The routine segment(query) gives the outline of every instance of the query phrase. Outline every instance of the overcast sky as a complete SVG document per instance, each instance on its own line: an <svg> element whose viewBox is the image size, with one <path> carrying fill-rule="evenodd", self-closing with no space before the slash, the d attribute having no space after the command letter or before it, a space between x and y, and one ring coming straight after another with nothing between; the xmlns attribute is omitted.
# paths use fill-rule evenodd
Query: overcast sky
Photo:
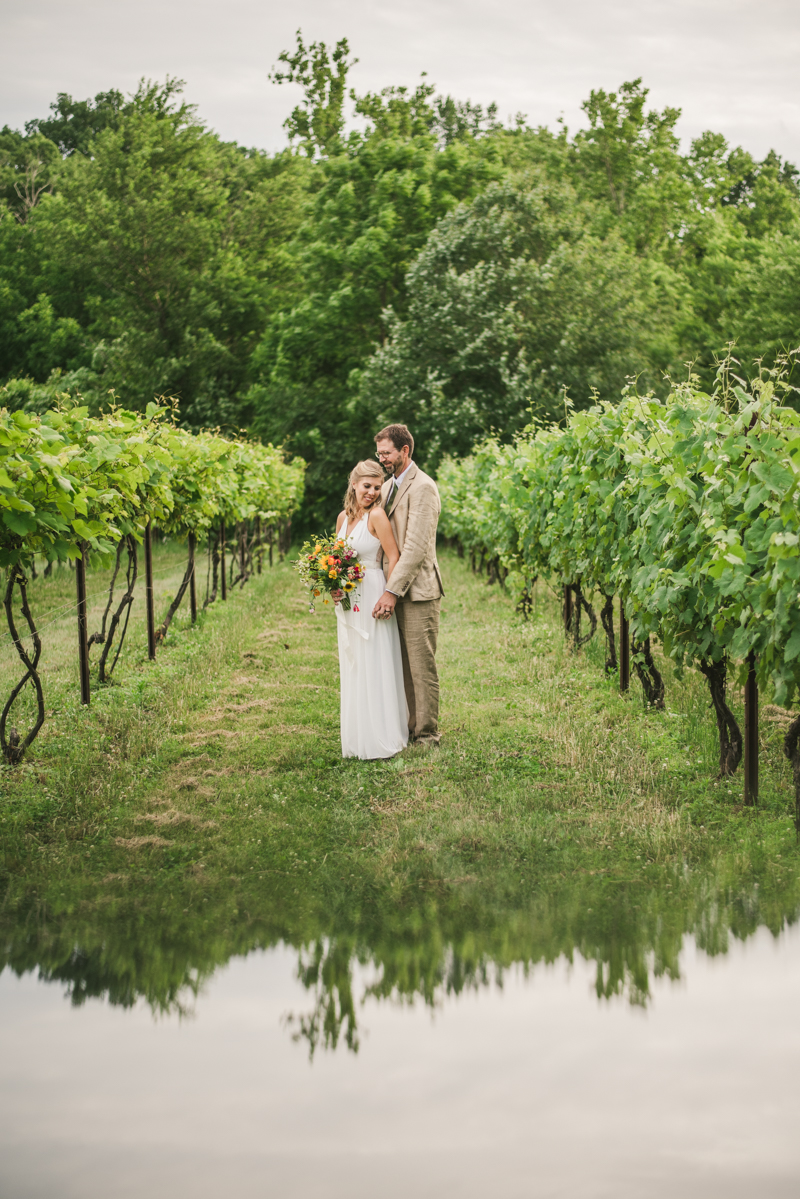
<svg viewBox="0 0 800 1199"><path fill-rule="evenodd" d="M141 75L162 80L168 73L186 79L188 98L199 105L200 113L223 137L273 150L285 143L282 122L295 101L295 88L273 86L266 78L281 49L293 47L295 30L301 26L306 39L333 42L345 35L359 61L350 78L358 92L394 84L414 85L424 70L441 91L484 104L496 100L504 118L522 110L531 124L553 125L562 113L571 129L581 122L580 103L594 86L612 89L623 81L642 75L654 107L681 107L680 133L685 140L710 127L761 157L771 148L800 163L800 3L796 0L407 0L296 0L292 3L253 0L24 0L0 0L0 123L20 127L33 116L44 116L59 90L83 99L109 87L132 91Z"/></svg>

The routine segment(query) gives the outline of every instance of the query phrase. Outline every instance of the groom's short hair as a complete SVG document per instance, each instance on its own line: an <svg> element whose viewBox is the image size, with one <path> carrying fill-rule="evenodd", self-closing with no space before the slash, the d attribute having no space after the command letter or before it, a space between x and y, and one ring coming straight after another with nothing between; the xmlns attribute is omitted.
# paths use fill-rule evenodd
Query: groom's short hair
<svg viewBox="0 0 800 1199"><path fill-rule="evenodd" d="M413 457L414 445L414 439L407 426L403 424L390 424L376 434L374 439L376 443L382 440L390 439L396 449L400 450L405 446L409 446L409 457Z"/></svg>

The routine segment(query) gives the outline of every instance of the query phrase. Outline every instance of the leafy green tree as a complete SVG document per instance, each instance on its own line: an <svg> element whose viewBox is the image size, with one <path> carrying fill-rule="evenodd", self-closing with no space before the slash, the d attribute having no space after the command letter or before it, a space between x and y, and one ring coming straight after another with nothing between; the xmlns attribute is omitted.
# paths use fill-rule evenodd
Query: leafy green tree
<svg viewBox="0 0 800 1199"><path fill-rule="evenodd" d="M179 396L184 417L192 425L240 426L246 419L237 401L249 355L278 289L283 303L292 289L293 268L285 246L297 223L298 201L304 188L302 164L286 154L273 159L223 143L203 126L169 82L164 88L143 84L117 124L106 128L93 140L91 158L75 152L66 162L58 191L36 210L35 234L51 246L50 288L57 308L85 328L94 348L91 359L96 398L114 388L124 404L137 409L162 392Z"/></svg>
<svg viewBox="0 0 800 1199"><path fill-rule="evenodd" d="M494 428L507 438L529 421L531 410L540 418L563 418L565 388L585 405L594 393L616 400L628 376L657 360L657 328L672 318L665 295L649 264L638 259L615 232L602 241L592 231L592 215L579 204L569 184L552 185L537 175L523 185L493 184L471 203L442 219L407 276L409 306L405 320L392 314L389 339L368 363L361 377L361 400L376 424L403 419L413 427L421 459L434 469L442 453L467 454L476 440Z"/></svg>
<svg viewBox="0 0 800 1199"><path fill-rule="evenodd" d="M800 344L800 237L777 232L770 236L750 242L745 238L738 239L744 246L744 251L738 255L732 252L724 264L729 282L717 323L729 340L736 343L736 354L746 374L754 374L754 362L762 359L771 365L781 356L797 349Z"/></svg>
<svg viewBox="0 0 800 1199"><path fill-rule="evenodd" d="M310 462L307 490L309 517L320 523L329 520L339 501L344 482L329 467L334 446L338 461L371 452L370 432L350 381L387 334L382 314L389 305L402 312L405 303L407 271L438 219L461 202L479 193L502 169L490 137L469 131L450 143L441 133L430 85L424 82L415 91L394 87L356 99L356 111L367 119L367 129L352 132L339 151L319 160L308 211L295 239L295 254L305 284L301 300L272 317L251 361L253 383L247 398L253 408L255 430L272 441L285 441Z"/></svg>
<svg viewBox="0 0 800 1199"><path fill-rule="evenodd" d="M36 302L20 313L17 322L17 330L23 353L21 360L23 373L37 379L46 379L63 368L67 370L79 368L86 356L86 336L77 321L70 317L60 317L56 314L51 297L43 292L37 297Z"/></svg>
<svg viewBox="0 0 800 1199"><path fill-rule="evenodd" d="M298 83L304 88L304 99L283 123L291 140L298 139L305 153L312 157L316 155L328 155L340 149L344 127L344 103L346 96L346 82L348 71L358 60L349 60L349 45L346 38L339 40L330 56L325 42L312 42L307 48L298 29L296 36L297 45L293 54L283 50L277 61L286 65L286 70L274 69L269 78L276 83Z"/></svg>
<svg viewBox="0 0 800 1199"><path fill-rule="evenodd" d="M589 120L589 128L577 133L572 144L573 176L580 193L602 203L625 238L639 253L668 251L685 218L690 198L675 128L681 109L667 107L662 112L645 110L648 89L638 79L622 84L617 93L594 89L582 106Z"/></svg>
<svg viewBox="0 0 800 1199"><path fill-rule="evenodd" d="M792 164L785 162L772 150L760 164L740 148L730 153L727 160L730 182L728 193L721 198L721 205L733 207L738 218L753 237L762 237L774 232L797 231L800 172Z"/></svg>
<svg viewBox="0 0 800 1199"><path fill-rule="evenodd" d="M59 93L55 101L50 106L52 116L28 121L25 126L28 136L41 135L53 142L64 157L76 152L86 155L90 154L93 140L106 129L119 127L125 112L130 110L131 105L126 103L123 95L120 91L113 89L106 92L100 92L92 99L76 102L68 93ZM162 94L165 98L174 94L184 85L179 80L168 80Z"/></svg>
<svg viewBox="0 0 800 1199"><path fill-rule="evenodd" d="M86 359L87 346L84 332L75 318L62 315L56 310L43 274L43 258L50 250L36 236L32 214L41 196L29 207L5 204L0 198L0 380L17 375L44 381L54 370L79 367ZM55 153L60 164L60 158L52 143L47 143ZM19 186L19 179L14 179L12 186Z"/></svg>
<svg viewBox="0 0 800 1199"><path fill-rule="evenodd" d="M20 223L25 223L43 195L52 192L61 167L61 156L56 145L41 133L35 133L25 136L5 126L0 133L0 199L15 216Z"/></svg>
<svg viewBox="0 0 800 1199"><path fill-rule="evenodd" d="M797 301L799 296L791 277L800 244L800 208L796 169L771 152L760 164L740 148L731 149L722 135L707 132L693 142L686 166L695 197L681 241L681 273L686 283L686 301L675 329L685 360L691 360L709 388L716 370L715 348L732 341L738 342L742 370L753 375L757 358L773 362L777 354L796 346L800 332Z"/></svg>

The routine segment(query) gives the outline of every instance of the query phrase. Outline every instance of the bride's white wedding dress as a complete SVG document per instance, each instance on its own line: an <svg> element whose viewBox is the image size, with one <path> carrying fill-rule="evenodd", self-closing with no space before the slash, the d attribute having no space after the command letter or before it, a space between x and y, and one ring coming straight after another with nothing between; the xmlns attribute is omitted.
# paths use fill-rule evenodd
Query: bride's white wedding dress
<svg viewBox="0 0 800 1199"><path fill-rule="evenodd" d="M365 569L365 577L351 595L351 610L346 612L337 604L338 639L341 686L341 739L343 756L365 759L390 758L405 747L408 741L408 722L403 680L399 633L395 616L385 620L375 620L372 615L373 608L385 589L386 580L381 566L382 556L380 541L368 530L368 512L349 532L347 518L339 535L347 540Z"/></svg>

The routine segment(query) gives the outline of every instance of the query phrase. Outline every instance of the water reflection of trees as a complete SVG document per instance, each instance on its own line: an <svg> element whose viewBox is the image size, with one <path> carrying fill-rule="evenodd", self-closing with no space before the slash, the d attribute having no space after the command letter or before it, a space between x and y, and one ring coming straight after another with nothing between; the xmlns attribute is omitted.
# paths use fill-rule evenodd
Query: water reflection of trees
<svg viewBox="0 0 800 1199"><path fill-rule="evenodd" d="M311 996L310 1009L286 1017L291 1036L307 1044L310 1053L343 1045L355 1052L359 1047L358 1011L366 1000L436 1004L466 991L502 983L506 971L580 956L596 965L596 994L601 1001L623 996L633 1003L646 1005L654 977L678 978L680 949L689 934L708 955L726 952L731 936L744 939L762 925L777 933L800 911L800 878L742 872L723 860L712 871L670 872L635 884L581 875L499 893L489 882L454 888L445 885L382 893L374 879L353 880L349 890L300 895L250 884L245 894L209 888L196 895L188 882L168 895L133 888L108 900L71 904L58 914L42 907L40 900L22 901L0 918L1 962L20 974L36 969L44 980L61 983L75 1005L97 997L125 1007L144 999L156 1013L188 1012L203 982L234 956L284 943L298 950L298 978Z"/></svg>
<svg viewBox="0 0 800 1199"><path fill-rule="evenodd" d="M357 1053L359 1044L353 983L354 945L350 939L319 939L308 948L300 949L297 974L299 981L315 995L312 1009L304 1014L289 1013L285 1019L295 1041L306 1040L312 1059L317 1048L335 1049L344 1033L344 1042L349 1050Z"/></svg>

